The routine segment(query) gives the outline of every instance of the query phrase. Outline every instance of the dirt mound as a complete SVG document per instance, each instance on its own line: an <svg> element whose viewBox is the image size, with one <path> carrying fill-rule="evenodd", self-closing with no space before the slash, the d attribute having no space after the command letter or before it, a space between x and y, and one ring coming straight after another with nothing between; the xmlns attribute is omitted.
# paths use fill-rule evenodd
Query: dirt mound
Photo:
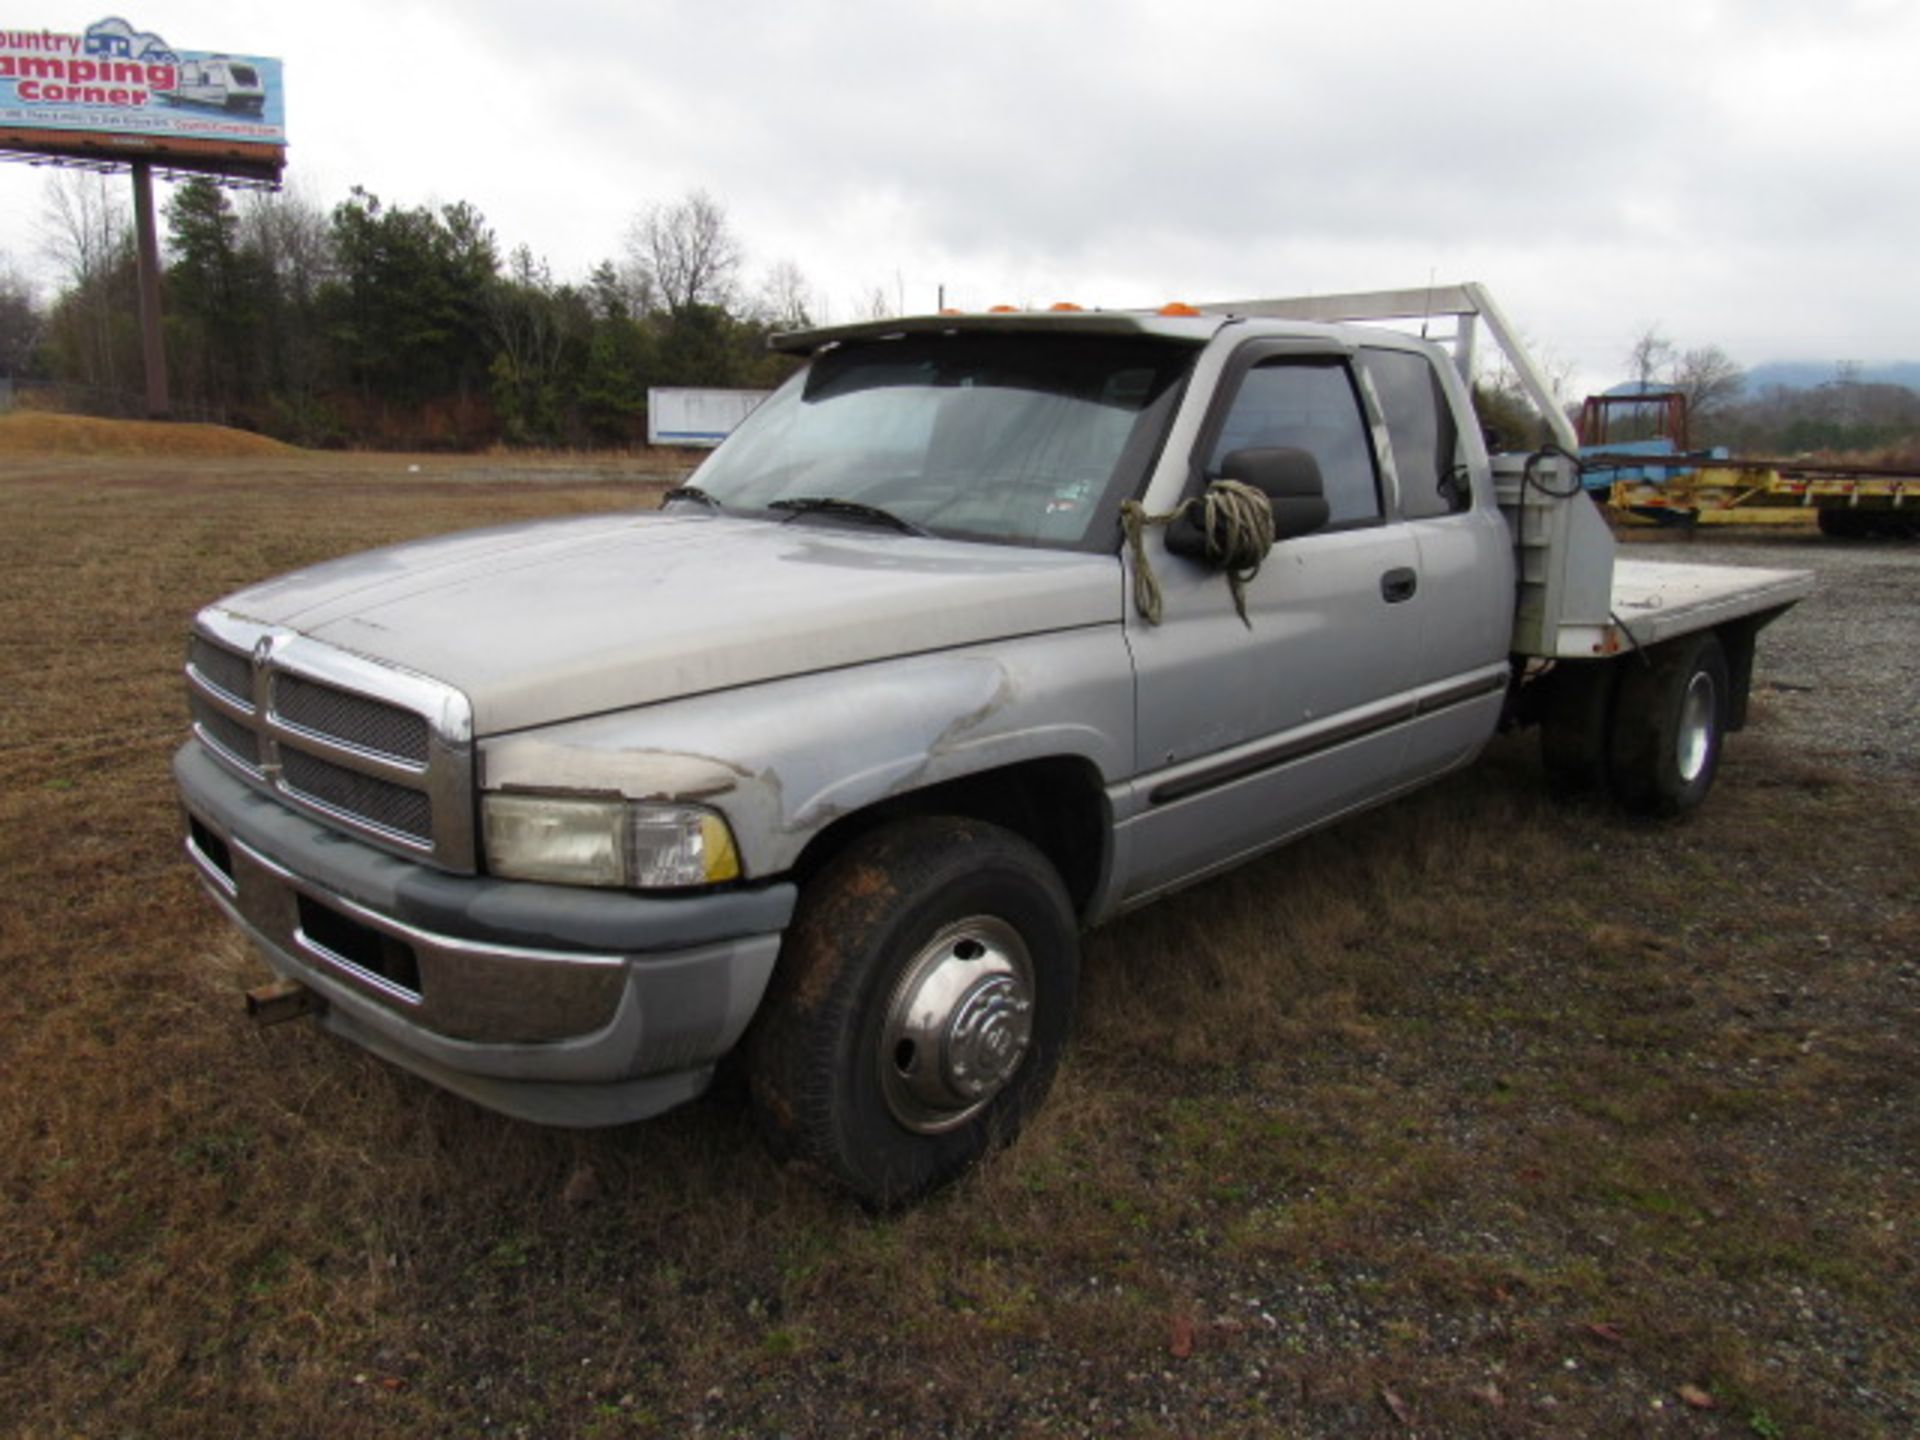
<svg viewBox="0 0 1920 1440"><path fill-rule="evenodd" d="M206 424L102 419L90 417L24 411L0 416L0 455L135 455L195 457L233 457L293 453L294 448L266 437L221 426Z"/></svg>

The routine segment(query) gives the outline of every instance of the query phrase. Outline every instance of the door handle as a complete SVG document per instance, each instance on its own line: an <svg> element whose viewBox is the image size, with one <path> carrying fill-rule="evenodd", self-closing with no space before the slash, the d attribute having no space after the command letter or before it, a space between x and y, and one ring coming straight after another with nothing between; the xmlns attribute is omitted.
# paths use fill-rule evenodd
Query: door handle
<svg viewBox="0 0 1920 1440"><path fill-rule="evenodd" d="M1386 603L1398 603L1412 598L1417 588L1417 572L1411 568L1402 567L1390 570L1381 576L1381 593Z"/></svg>

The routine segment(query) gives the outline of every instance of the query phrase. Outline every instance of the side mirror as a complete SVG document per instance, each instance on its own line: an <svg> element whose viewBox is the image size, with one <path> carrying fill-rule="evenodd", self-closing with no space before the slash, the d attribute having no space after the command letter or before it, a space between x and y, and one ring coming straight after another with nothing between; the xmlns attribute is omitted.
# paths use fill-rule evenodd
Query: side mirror
<svg viewBox="0 0 1920 1440"><path fill-rule="evenodd" d="M1283 447L1259 447L1236 450L1223 457L1217 478L1234 480L1251 486L1265 494L1274 517L1275 541L1311 533L1326 524L1330 510L1324 495L1324 481L1316 459L1309 451ZM1167 527L1165 543L1171 553L1206 563L1209 548L1198 517L1191 510Z"/></svg>

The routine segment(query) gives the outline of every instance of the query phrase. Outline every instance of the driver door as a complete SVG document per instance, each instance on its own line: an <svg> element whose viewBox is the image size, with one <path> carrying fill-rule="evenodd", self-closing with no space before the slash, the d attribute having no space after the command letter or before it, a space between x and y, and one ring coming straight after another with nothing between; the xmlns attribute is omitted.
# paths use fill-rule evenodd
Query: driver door
<svg viewBox="0 0 1920 1440"><path fill-rule="evenodd" d="M1197 474L1217 476L1221 458L1237 449L1272 446L1306 450L1319 464L1330 512L1326 524L1310 534L1279 540L1246 590L1248 622L1243 624L1221 573L1167 552L1158 529L1148 539L1150 560L1163 591L1162 624L1150 625L1129 607L1126 629L1136 671L1137 784L1125 828L1130 859L1122 903L1133 903L1399 789L1419 662L1419 555L1412 534L1385 503L1374 431L1345 355L1309 355L1256 342L1233 361L1194 450Z"/></svg>

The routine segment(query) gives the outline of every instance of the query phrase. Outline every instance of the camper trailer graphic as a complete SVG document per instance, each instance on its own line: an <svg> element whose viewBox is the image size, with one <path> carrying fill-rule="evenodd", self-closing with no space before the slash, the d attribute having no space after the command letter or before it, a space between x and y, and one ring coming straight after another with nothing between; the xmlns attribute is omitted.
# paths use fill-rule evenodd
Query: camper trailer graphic
<svg viewBox="0 0 1920 1440"><path fill-rule="evenodd" d="M266 92L256 67L242 60L222 55L214 55L203 59L190 59L180 63L178 84L173 90L160 93L160 98L172 104L198 106L257 116L263 114Z"/></svg>

